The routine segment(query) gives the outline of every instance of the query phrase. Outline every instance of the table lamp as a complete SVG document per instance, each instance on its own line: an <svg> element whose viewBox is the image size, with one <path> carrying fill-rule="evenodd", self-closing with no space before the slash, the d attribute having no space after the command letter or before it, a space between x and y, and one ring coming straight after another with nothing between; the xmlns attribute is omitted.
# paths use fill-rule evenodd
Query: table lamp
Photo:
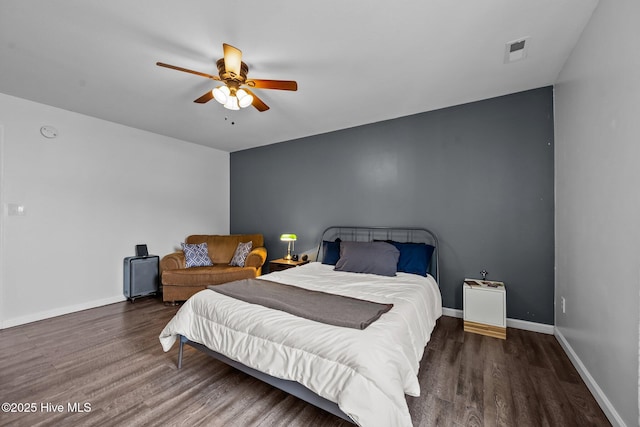
<svg viewBox="0 0 640 427"><path fill-rule="evenodd" d="M280 236L280 240L288 242L288 247L286 256L283 258L286 260L291 260L292 258L291 252L292 246L292 242L296 242L297 238L296 234L283 234Z"/></svg>

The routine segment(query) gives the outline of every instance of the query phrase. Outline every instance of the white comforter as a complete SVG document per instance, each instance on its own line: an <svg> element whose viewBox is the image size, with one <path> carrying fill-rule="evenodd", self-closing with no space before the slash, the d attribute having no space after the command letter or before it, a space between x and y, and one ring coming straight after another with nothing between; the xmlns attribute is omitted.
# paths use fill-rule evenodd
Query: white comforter
<svg viewBox="0 0 640 427"><path fill-rule="evenodd" d="M338 294L381 303L394 303L393 308L364 330L332 326L297 317L290 314L237 300L209 290L202 291L190 298L161 332L159 339L165 352L175 344L177 333L251 367L276 377L299 382L319 395L334 402L360 426L412 426L404 394L419 396L420 390L417 378L419 363L436 321L442 313L440 292L434 278L403 273L390 277L333 271L333 266L311 263L306 265L261 276L265 279L310 289Z"/></svg>

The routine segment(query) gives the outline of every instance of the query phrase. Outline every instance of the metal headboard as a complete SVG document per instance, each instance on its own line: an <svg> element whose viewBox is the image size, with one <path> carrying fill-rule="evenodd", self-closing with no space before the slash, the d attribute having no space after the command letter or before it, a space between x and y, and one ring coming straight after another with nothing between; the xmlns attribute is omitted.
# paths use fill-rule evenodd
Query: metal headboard
<svg viewBox="0 0 640 427"><path fill-rule="evenodd" d="M435 247L429 267L429 272L436 280L439 284L439 252L438 239L434 232L424 228L410 227L373 227L351 226L332 226L325 229L322 234L319 243L316 258L317 262L322 260L322 241L335 241L336 237L344 241L370 242L376 240L392 240L400 242L425 243Z"/></svg>

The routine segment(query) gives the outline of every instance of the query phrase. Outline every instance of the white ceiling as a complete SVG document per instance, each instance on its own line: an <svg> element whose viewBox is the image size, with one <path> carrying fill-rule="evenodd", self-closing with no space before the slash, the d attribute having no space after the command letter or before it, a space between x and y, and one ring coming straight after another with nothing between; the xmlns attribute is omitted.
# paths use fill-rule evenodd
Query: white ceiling
<svg viewBox="0 0 640 427"><path fill-rule="evenodd" d="M182 0L1 0L0 5L0 92L230 152L413 114L553 84L597 4L597 0L335 0L313 1L287 0ZM155 66L158 61L216 75L215 61L222 56L223 41L240 48L251 78L297 80L299 91L254 90L272 109L261 113L251 107L240 111L229 111L213 100L203 105L192 102L217 84L213 80ZM504 64L505 43L529 36L526 60Z"/></svg>

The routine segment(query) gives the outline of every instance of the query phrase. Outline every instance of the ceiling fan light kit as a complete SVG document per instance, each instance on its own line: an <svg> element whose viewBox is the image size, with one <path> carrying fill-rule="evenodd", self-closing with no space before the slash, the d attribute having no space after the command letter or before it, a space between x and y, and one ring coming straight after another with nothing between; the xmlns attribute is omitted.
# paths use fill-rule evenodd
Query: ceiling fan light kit
<svg viewBox="0 0 640 427"><path fill-rule="evenodd" d="M296 91L298 82L283 80L246 79L249 69L246 63L242 62L242 52L238 49L225 43L223 45L224 57L217 61L218 76L211 75L159 62L155 64L159 66L193 74L223 82L225 84L209 91L193 102L200 103L206 103L212 99L214 99L228 109L237 110L253 105L260 113L270 108L248 88L242 88L243 85L258 89L270 89Z"/></svg>
<svg viewBox="0 0 640 427"><path fill-rule="evenodd" d="M226 108L232 110L238 110L241 108L245 108L253 104L253 96L249 95L244 89L231 89L227 86L221 86L213 89L212 92L213 98Z"/></svg>

